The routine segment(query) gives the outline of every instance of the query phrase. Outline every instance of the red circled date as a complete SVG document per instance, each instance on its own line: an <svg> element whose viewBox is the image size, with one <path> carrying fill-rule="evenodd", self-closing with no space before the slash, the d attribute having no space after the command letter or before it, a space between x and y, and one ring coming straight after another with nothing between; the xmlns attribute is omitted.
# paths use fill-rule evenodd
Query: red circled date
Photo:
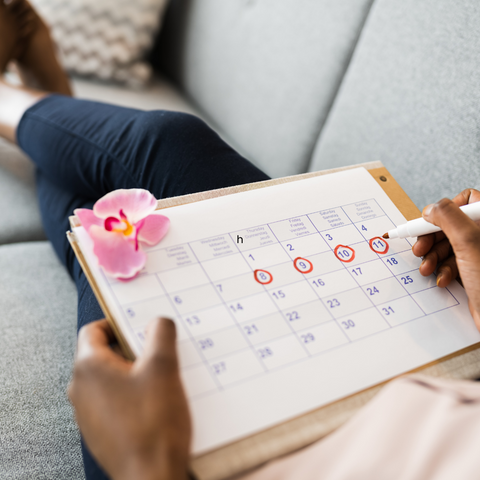
<svg viewBox="0 0 480 480"><path fill-rule="evenodd" d="M385 254L389 251L389 246L388 242L384 239L380 237L373 237L373 238L369 240L369 245L372 251L373 251L378 254Z"/></svg>
<svg viewBox="0 0 480 480"><path fill-rule="evenodd" d="M259 269L258 269L254 271L254 277L257 282L263 285L267 285L273 281L273 277L271 273L265 270Z"/></svg>
<svg viewBox="0 0 480 480"><path fill-rule="evenodd" d="M337 258L338 259L344 263L348 263L353 261L355 257L355 251L352 247L341 245L337 245L334 250L334 253Z"/></svg>
<svg viewBox="0 0 480 480"><path fill-rule="evenodd" d="M313 265L310 261L306 259L301 257L297 257L294 261L293 264L295 269L299 272L303 274L305 274L309 273L313 271Z"/></svg>

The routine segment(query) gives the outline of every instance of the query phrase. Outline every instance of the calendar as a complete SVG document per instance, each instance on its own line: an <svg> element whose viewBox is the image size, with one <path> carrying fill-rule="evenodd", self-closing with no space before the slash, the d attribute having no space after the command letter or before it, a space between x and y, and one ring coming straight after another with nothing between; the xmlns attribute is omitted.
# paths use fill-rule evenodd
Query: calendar
<svg viewBox="0 0 480 480"><path fill-rule="evenodd" d="M107 277L96 265L88 235L81 227L75 229L79 243L105 300L135 355L141 355L147 325L156 316L172 317L177 327L177 346L182 376L194 423L193 454L200 454L384 381L480 341L480 336L468 311L465 291L456 281L446 289L437 287L435 274L425 278L417 271L421 261L410 252L414 239L383 240L382 234L405 222L404 217L365 169L357 169L176 207L161 212L171 219L170 232L157 246L149 248L147 264L139 276L131 282L121 282Z"/></svg>

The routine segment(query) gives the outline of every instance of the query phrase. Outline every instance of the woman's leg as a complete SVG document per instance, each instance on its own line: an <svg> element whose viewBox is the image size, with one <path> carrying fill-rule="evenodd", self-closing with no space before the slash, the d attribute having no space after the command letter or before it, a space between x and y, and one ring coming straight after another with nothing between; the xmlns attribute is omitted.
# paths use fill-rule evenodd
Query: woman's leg
<svg viewBox="0 0 480 480"><path fill-rule="evenodd" d="M190 115L165 111L144 112L97 103L74 100L66 97L52 96L42 100L25 113L18 129L19 144L30 156L38 167L37 184L40 206L46 232L58 255L76 282L82 275L65 235L69 227L68 218L76 207L91 208L96 200L110 191L121 188L146 188L158 198L169 197L269 179L266 175L237 153L202 121ZM79 317L79 326L93 319Z"/></svg>
<svg viewBox="0 0 480 480"><path fill-rule="evenodd" d="M74 278L74 258L65 236L65 231L69 229L68 218L74 210L87 203L91 206L100 197L113 190L123 188L145 188L158 198L169 197L269 179L266 175L237 153L202 121L194 116L174 112L158 111L146 112L58 96L49 96L37 103L24 114L17 131L19 145L32 158L38 169L38 188L40 204L46 231L60 258Z"/></svg>
<svg viewBox="0 0 480 480"><path fill-rule="evenodd" d="M17 130L18 144L32 159L40 171L54 183L89 198L96 199L115 189L124 188L144 188L149 190L158 198L168 197L266 179L266 175L237 153L200 119L188 114L165 111L154 111L148 112L54 95L39 101L24 113Z"/></svg>

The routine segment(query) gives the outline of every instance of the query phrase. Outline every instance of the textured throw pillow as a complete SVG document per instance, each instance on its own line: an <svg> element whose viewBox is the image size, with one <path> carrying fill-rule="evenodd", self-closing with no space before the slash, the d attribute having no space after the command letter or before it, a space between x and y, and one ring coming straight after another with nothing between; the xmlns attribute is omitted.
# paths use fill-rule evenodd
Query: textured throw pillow
<svg viewBox="0 0 480 480"><path fill-rule="evenodd" d="M143 86L151 77L151 68L144 58L151 47L159 30L161 20L168 0L30 0L47 24L51 27L52 35L58 46L61 60L66 70L72 74L125 83L131 86Z"/></svg>

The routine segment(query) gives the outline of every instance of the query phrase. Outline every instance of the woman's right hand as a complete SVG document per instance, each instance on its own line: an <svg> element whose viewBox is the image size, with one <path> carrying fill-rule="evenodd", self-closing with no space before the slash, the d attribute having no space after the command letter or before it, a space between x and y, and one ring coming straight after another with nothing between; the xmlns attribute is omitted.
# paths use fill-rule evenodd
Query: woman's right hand
<svg viewBox="0 0 480 480"><path fill-rule="evenodd" d="M421 236L417 240L412 249L413 253L418 257L424 257L419 270L422 275L426 276L431 275L437 268L437 286L442 287L448 286L452 280L460 277L469 299L469 308L478 329L480 330L480 226L460 210L460 206L480 201L480 192L473 189L466 189L452 200L443 199L424 208L422 215L424 219L441 228L442 232Z"/></svg>

